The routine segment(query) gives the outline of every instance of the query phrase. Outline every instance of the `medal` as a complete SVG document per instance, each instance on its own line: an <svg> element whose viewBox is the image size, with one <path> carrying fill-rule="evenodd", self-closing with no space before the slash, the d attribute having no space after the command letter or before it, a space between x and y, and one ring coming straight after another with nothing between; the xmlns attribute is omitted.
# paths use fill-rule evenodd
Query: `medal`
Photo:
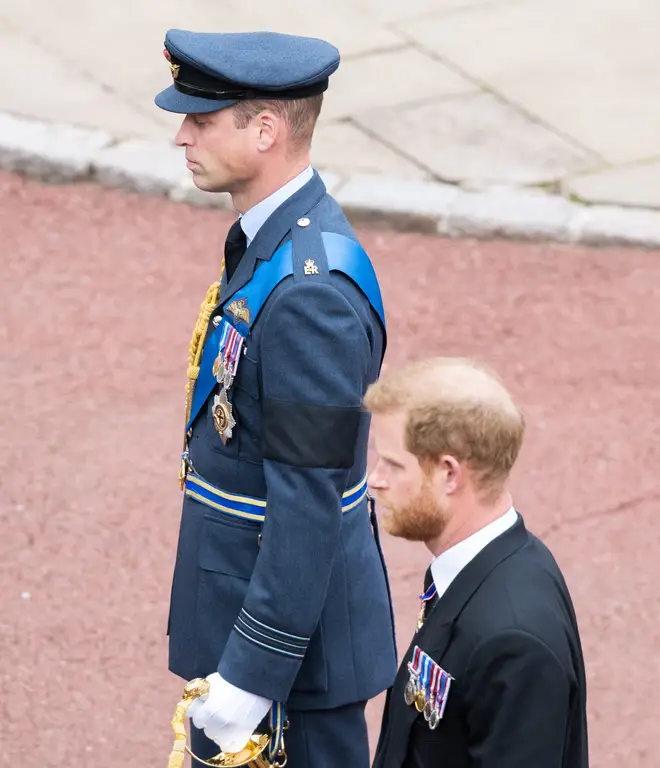
<svg viewBox="0 0 660 768"><path fill-rule="evenodd" d="M430 705L429 686L429 677L431 669L431 659L423 652L420 654L421 658L421 683L420 690L416 698L415 704L417 711L426 713L427 705Z"/></svg>
<svg viewBox="0 0 660 768"><path fill-rule="evenodd" d="M439 667L433 662L429 685L428 696L424 712L424 716L427 722L430 724L432 720L436 720L436 728L437 726L437 718L436 703Z"/></svg>
<svg viewBox="0 0 660 768"><path fill-rule="evenodd" d="M212 410L214 425L224 444L231 438L233 428L236 424L232 411L232 407L227 398L226 390L224 388L219 394L215 396Z"/></svg>
<svg viewBox="0 0 660 768"><path fill-rule="evenodd" d="M245 339L228 320L222 318L223 328L217 356L214 361L212 371L220 387L220 391L214 398L212 412L215 429L225 445L232 436L236 421L233 415L233 408L228 398L228 392L232 385L237 371L240 355Z"/></svg>
<svg viewBox="0 0 660 768"><path fill-rule="evenodd" d="M214 362L213 371L217 381L224 389L228 390L233 383L234 377L225 367L224 359L219 355Z"/></svg>
<svg viewBox="0 0 660 768"><path fill-rule="evenodd" d="M220 352L214 361L212 370L213 374L218 382L221 383L223 379L224 375L224 366L222 357Z"/></svg>
<svg viewBox="0 0 660 768"><path fill-rule="evenodd" d="M428 601L432 600L436 596L437 592L434 582L432 582L428 589L424 593L419 596L421 601L421 607L418 615L417 626L417 633L422 627L426 617L426 609Z"/></svg>
<svg viewBox="0 0 660 768"><path fill-rule="evenodd" d="M404 700L408 706L414 706L417 711L423 715L431 730L435 730L443 716L452 680L451 675L443 670L435 661L417 646L415 646L411 662L407 663L410 676L404 690Z"/></svg>
<svg viewBox="0 0 660 768"><path fill-rule="evenodd" d="M413 661L408 663L409 678L404 689L404 700L407 706L412 706L414 703L416 693L419 687L419 674L414 662L414 656Z"/></svg>
<svg viewBox="0 0 660 768"><path fill-rule="evenodd" d="M407 706L410 706L414 703L415 687L412 677L407 681L404 691L404 700Z"/></svg>
<svg viewBox="0 0 660 768"><path fill-rule="evenodd" d="M420 688L420 661L421 655L419 647L415 647L411 661L408 664L409 678L404 689L404 700L407 706L411 706L416 705L417 698Z"/></svg>

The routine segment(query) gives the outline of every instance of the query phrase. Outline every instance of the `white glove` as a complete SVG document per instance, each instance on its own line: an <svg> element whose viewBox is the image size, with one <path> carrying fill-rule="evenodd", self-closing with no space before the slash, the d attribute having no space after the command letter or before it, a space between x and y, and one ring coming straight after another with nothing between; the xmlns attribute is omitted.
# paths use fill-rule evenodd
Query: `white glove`
<svg viewBox="0 0 660 768"><path fill-rule="evenodd" d="M225 680L216 672L205 678L210 684L210 689L208 694L195 700L186 711L196 727L203 730L206 736L217 744L224 752L238 752L243 749L259 724L269 711L272 705L272 701L238 688Z"/></svg>

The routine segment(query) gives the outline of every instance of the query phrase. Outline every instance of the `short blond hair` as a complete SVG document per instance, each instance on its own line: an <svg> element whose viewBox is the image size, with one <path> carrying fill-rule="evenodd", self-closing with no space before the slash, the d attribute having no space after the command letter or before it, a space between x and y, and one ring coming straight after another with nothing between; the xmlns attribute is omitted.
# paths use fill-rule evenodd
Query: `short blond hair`
<svg viewBox="0 0 660 768"><path fill-rule="evenodd" d="M281 99L265 100L252 100L238 101L233 107L235 123L238 129L245 129L252 120L263 111L269 110L283 118L289 129L292 145L295 150L307 147L311 144L313 134L321 109L323 101L323 93L308 98L285 100Z"/></svg>
<svg viewBox="0 0 660 768"><path fill-rule="evenodd" d="M403 412L407 415L405 440L406 448L426 469L436 463L442 455L452 455L457 461L466 463L474 475L476 484L484 491L497 491L502 488L519 454L525 430L525 421L522 413L498 376L486 367L468 359L440 357L413 363L405 367L384 372L379 380L368 389L364 404L373 414Z"/></svg>

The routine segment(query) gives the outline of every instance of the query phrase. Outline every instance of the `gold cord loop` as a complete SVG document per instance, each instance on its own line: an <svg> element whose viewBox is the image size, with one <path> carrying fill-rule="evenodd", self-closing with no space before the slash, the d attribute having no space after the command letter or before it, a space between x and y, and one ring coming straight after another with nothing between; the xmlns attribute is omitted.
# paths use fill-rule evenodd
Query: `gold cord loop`
<svg viewBox="0 0 660 768"><path fill-rule="evenodd" d="M200 307L198 318L193 331L189 349L189 355L187 373L188 381L186 387L186 410L185 423L189 421L195 383L199 374L203 346L211 314L219 302L220 282L214 282L209 288L205 298Z"/></svg>
<svg viewBox="0 0 660 768"><path fill-rule="evenodd" d="M185 389L185 425L187 425L190 418L195 385L199 375L202 353L211 314L218 304L220 299L220 292L221 282L215 281L208 289L204 300L200 306L198 317L193 331L189 347L189 354L187 372L187 381ZM184 490L188 468L185 458L187 450L187 435L184 435L183 454L180 466L179 478L181 490ZM221 275L225 269L225 261L223 257L221 268Z"/></svg>

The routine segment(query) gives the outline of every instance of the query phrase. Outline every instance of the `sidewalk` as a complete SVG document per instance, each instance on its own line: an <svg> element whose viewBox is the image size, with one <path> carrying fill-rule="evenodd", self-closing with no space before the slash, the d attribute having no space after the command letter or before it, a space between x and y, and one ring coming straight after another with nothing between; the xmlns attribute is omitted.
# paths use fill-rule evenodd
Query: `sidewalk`
<svg viewBox="0 0 660 768"><path fill-rule="evenodd" d="M4 73L0 83L0 110L18 115L99 128L118 138L135 136L170 141L179 119L155 108L152 96L170 81L161 51L165 30L171 27L224 31L267 29L324 37L340 48L343 63L331 82L312 154L316 166L345 180L364 174L400 180L445 182L471 189L495 186L538 188L584 202L660 208L660 48L657 44L660 10L657 0L328 0L252 0L119 0L113 3L91 3L87 0L0 0L0 32Z"/></svg>

